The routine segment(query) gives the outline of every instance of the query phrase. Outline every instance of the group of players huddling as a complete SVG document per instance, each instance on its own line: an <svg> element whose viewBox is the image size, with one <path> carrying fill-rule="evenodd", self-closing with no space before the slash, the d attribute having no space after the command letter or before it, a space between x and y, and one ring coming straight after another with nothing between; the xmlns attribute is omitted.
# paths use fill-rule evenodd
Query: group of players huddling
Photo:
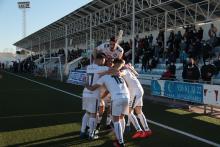
<svg viewBox="0 0 220 147"><path fill-rule="evenodd" d="M136 130L135 134L132 137L132 139L141 138L145 138L150 137L152 133L148 126L145 116L142 111L143 103L143 97L144 91L138 79L137 78L138 74L130 64L126 65L124 60L122 58L124 51L118 44L116 38L112 37L109 42L106 42L94 49L94 53L93 55L94 59L92 64L87 66L87 79L86 85L83 91L82 108L86 111L82 119L82 123L80 137L83 138L87 138L87 137L91 140L97 139L98 137L97 129L100 127L100 124L104 110L108 108L107 115L106 125L111 127L114 132L116 139L113 144L118 147L125 146L124 141L123 135L126 127L130 126L130 121ZM127 123L126 125L124 115L127 115ZM139 118L140 122L138 121L137 118ZM135 111L136 117L134 114Z"/></svg>

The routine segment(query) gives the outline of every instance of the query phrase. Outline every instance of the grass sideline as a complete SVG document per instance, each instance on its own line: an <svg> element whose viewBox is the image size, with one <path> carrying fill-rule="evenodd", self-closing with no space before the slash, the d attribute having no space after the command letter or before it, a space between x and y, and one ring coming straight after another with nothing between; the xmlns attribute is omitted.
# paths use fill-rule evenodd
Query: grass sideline
<svg viewBox="0 0 220 147"><path fill-rule="evenodd" d="M83 113L81 110L81 100L72 96L39 85L4 73L0 73L4 76L0 80L0 146L112 146L112 134L108 132L103 132L101 139L91 142L79 139L79 132L81 121L81 117ZM193 113L188 113L184 110L174 109L155 103L148 101L144 101L145 106L144 111L148 118L183 131L185 131L201 137L220 143L219 134L220 130L219 119L211 119L207 116ZM205 147L210 145L195 140L180 134L176 133L151 124L150 125L154 133L153 137L143 140L138 140L134 141L130 139L131 134L126 135L126 144L129 146L161 146L165 147L186 146L200 146ZM81 94L82 90L82 87L50 80L28 76L28 77L33 79L75 94Z"/></svg>

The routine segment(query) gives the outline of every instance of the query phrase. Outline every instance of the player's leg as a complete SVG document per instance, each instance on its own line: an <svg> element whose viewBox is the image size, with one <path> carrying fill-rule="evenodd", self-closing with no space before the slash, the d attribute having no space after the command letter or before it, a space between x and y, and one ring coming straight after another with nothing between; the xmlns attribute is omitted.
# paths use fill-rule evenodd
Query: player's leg
<svg viewBox="0 0 220 147"><path fill-rule="evenodd" d="M88 101L87 103L87 98L83 98L82 101L82 110L85 110L86 112L85 113L82 118L82 123L81 127L80 136L82 138L86 138L87 137L86 133L87 134L86 130L88 122L89 122L89 119L90 115L88 111L87 113L86 109L87 111L87 105Z"/></svg>
<svg viewBox="0 0 220 147"><path fill-rule="evenodd" d="M132 137L132 139L141 138L142 138L143 134L143 132L136 117L133 112L134 108L135 103L136 105L137 97L135 96L132 98L131 99L129 103L129 108L128 121L129 119L135 128L136 132Z"/></svg>
<svg viewBox="0 0 220 147"><path fill-rule="evenodd" d="M107 98L105 102L106 104L106 111L107 115L106 122L106 129L110 129L111 127L112 118L111 113L111 98L109 98L111 97Z"/></svg>
<svg viewBox="0 0 220 147"><path fill-rule="evenodd" d="M88 126L87 125L89 121L90 114L87 112L86 111L82 119L82 122L80 134L80 138L83 138L81 139L85 138L89 137L87 135L87 131L86 131Z"/></svg>
<svg viewBox="0 0 220 147"><path fill-rule="evenodd" d="M100 130L101 121L104 113L105 111L105 104L104 100L101 99L100 101L99 110L98 108L97 122L96 130Z"/></svg>
<svg viewBox="0 0 220 147"><path fill-rule="evenodd" d="M97 112L99 101L95 98L90 98L90 102L89 104L88 111L90 112L89 125L89 139L94 140L92 139L96 139L99 137L95 135L95 130L97 123Z"/></svg>
<svg viewBox="0 0 220 147"><path fill-rule="evenodd" d="M124 135L125 128L125 124L126 126L124 115L121 115L120 118L120 122L122 127L122 131Z"/></svg>
<svg viewBox="0 0 220 147"><path fill-rule="evenodd" d="M124 112L128 107L128 99L127 101L122 99L118 99L120 100L113 100L112 105L112 113L114 125L114 131L119 144L117 145L122 146L124 146L124 143L123 132L125 124L124 119Z"/></svg>
<svg viewBox="0 0 220 147"><path fill-rule="evenodd" d="M145 116L142 110L143 104L143 100L141 99L143 98L139 99L139 101L137 101L135 108L135 112L137 115L137 116L139 119L143 128L145 133L145 137L148 137L152 135L152 132L149 127Z"/></svg>

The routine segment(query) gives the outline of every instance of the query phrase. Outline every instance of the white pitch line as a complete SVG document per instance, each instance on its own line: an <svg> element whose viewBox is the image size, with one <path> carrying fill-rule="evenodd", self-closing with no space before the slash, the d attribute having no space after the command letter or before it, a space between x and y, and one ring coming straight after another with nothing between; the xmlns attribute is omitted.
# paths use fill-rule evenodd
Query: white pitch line
<svg viewBox="0 0 220 147"><path fill-rule="evenodd" d="M41 114L32 114L28 115L30 114L24 115L18 115L8 116L4 116L0 117L0 119L8 119L21 118L36 117L41 117L52 116L63 115L78 114L82 112L65 112L63 113L55 113Z"/></svg>
<svg viewBox="0 0 220 147"><path fill-rule="evenodd" d="M158 126L169 130L175 132L186 136L199 141L206 143L210 145L212 145L216 147L220 147L220 144L218 143L216 143L212 141L199 137L189 133L176 129L160 123L147 119L148 122L150 123ZM46 84L35 81L28 78L23 77L12 73L6 72L7 73L20 78L33 82L46 87L56 90L69 95L79 98L83 98L82 97L68 92L61 90L52 86L50 86Z"/></svg>
<svg viewBox="0 0 220 147"><path fill-rule="evenodd" d="M17 75L13 73L8 72L4 71L7 73L14 76L24 79L30 81L34 83L36 83L43 86L50 88L54 90L57 90L58 91L66 94L69 95L79 98L81 98L81 96L76 95L66 91L64 91L55 87L49 85L39 82L35 81L25 77Z"/></svg>
<svg viewBox="0 0 220 147"><path fill-rule="evenodd" d="M212 145L218 147L220 147L220 144L214 142L200 137L194 135L180 130L170 127L166 125L164 125L160 123L158 123L154 121L148 119L146 120L150 123L161 127L172 131L178 133L189 137L202 142Z"/></svg>

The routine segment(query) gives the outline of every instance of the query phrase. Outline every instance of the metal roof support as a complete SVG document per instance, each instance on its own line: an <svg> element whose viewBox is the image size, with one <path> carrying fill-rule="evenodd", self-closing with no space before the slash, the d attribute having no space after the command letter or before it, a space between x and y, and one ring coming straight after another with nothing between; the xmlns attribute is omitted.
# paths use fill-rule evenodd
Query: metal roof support
<svg viewBox="0 0 220 147"><path fill-rule="evenodd" d="M86 51L88 48L88 33L86 33Z"/></svg>
<svg viewBox="0 0 220 147"><path fill-rule="evenodd" d="M68 62L68 48L67 50L68 46L68 38L67 34L68 32L67 28L68 28L67 24L65 24L65 46L64 50L65 54L65 64L69 63Z"/></svg>
<svg viewBox="0 0 220 147"><path fill-rule="evenodd" d="M31 39L31 62L33 59L32 58L33 46L33 41Z"/></svg>
<svg viewBox="0 0 220 147"><path fill-rule="evenodd" d="M51 35L51 31L50 33L50 40L49 44L50 56L50 61L51 59L52 47L52 42Z"/></svg>
<svg viewBox="0 0 220 147"><path fill-rule="evenodd" d="M39 36L38 41L38 46L39 56L40 58L40 52L41 42L41 38Z"/></svg>
<svg viewBox="0 0 220 147"><path fill-rule="evenodd" d="M210 17L210 0L208 0L208 5L207 16L206 20L209 21Z"/></svg>
<svg viewBox="0 0 220 147"><path fill-rule="evenodd" d="M134 40L135 34L135 0L132 0L133 5L132 6L132 28L131 26L132 30L132 64L134 67L135 63L135 38Z"/></svg>
<svg viewBox="0 0 220 147"><path fill-rule="evenodd" d="M117 25L114 25L114 35L116 38L117 34Z"/></svg>
<svg viewBox="0 0 220 147"><path fill-rule="evenodd" d="M92 64L92 59L93 47L93 43L95 42L92 42L92 36L93 38L92 33L92 14L90 14L90 42L89 40L90 44L90 64Z"/></svg>
<svg viewBox="0 0 220 147"><path fill-rule="evenodd" d="M164 32L164 53L165 53L167 41L167 16L168 12L166 10L165 15L165 24L164 29L165 27ZM165 60L165 54L163 54L164 58Z"/></svg>

